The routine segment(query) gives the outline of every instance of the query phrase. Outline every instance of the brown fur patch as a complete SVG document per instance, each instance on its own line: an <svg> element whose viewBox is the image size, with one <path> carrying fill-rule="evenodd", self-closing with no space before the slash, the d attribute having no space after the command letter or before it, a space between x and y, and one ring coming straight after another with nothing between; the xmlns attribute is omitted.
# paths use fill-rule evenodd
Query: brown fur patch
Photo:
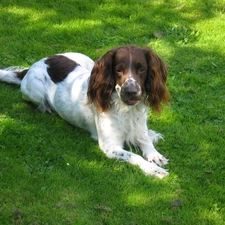
<svg viewBox="0 0 225 225"><path fill-rule="evenodd" d="M53 55L55 56L51 56L46 59L45 62L48 66L47 71L53 82L56 83L63 81L67 76L70 72L74 70L78 64L74 61L62 55Z"/></svg>
<svg viewBox="0 0 225 225"><path fill-rule="evenodd" d="M18 78L21 80L22 80L28 71L28 69L26 69L22 71L18 71L14 72L16 73Z"/></svg>

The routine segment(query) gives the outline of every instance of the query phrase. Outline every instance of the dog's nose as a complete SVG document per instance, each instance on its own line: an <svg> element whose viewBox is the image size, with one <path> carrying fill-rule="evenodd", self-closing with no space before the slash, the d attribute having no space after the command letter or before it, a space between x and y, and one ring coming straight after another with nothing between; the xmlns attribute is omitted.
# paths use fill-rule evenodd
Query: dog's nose
<svg viewBox="0 0 225 225"><path fill-rule="evenodd" d="M124 94L128 96L129 97L133 97L137 95L138 91L138 89L136 85L132 84L129 84L131 85L126 85L128 86L124 87Z"/></svg>
<svg viewBox="0 0 225 225"><path fill-rule="evenodd" d="M129 79L122 85L122 90L120 91L124 92L122 93L128 97L132 97L136 96L140 94L141 89L137 82L132 79L133 80Z"/></svg>

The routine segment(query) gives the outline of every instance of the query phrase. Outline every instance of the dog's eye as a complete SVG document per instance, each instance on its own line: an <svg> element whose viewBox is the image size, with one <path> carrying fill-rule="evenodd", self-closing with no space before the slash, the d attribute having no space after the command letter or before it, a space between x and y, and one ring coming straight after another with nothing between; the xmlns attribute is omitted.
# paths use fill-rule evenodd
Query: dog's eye
<svg viewBox="0 0 225 225"><path fill-rule="evenodd" d="M142 73L146 71L145 67L140 67L139 69L139 73L140 72Z"/></svg>
<svg viewBox="0 0 225 225"><path fill-rule="evenodd" d="M122 71L123 70L119 68L117 69L116 70L117 73L121 73Z"/></svg>

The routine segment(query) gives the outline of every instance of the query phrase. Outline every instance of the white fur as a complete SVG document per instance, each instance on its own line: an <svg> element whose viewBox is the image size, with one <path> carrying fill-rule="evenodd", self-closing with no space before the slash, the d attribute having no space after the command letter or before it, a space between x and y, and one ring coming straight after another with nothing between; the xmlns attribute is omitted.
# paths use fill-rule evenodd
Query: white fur
<svg viewBox="0 0 225 225"><path fill-rule="evenodd" d="M21 84L21 80L15 76L15 74L11 69L15 68L16 67L12 67L8 68L4 70L0 70L0 81L3 81L7 83L12 83L20 85Z"/></svg>
<svg viewBox="0 0 225 225"><path fill-rule="evenodd" d="M0 80L6 82L20 84L23 97L26 100L37 104L40 110L49 112L54 111L70 123L81 128L88 130L93 138L98 140L101 150L110 158L114 158L125 161L138 166L147 174L162 178L169 174L166 170L160 167L167 164L168 160L154 149L153 142L157 142L162 136L147 128L148 109L141 100L138 104L132 106L128 106L123 103L120 98L120 89L118 86L112 96L113 101L111 109L106 113L99 113L93 104L86 106L87 98L88 79L94 63L91 59L84 55L76 53L61 54L75 61L79 64L62 82L54 83L49 76L47 72L47 66L44 62L46 58L39 61L33 64L21 82L16 78L16 74L10 70L0 70ZM143 154L144 158L136 154L123 149L125 141L129 145L133 145L140 148Z"/></svg>

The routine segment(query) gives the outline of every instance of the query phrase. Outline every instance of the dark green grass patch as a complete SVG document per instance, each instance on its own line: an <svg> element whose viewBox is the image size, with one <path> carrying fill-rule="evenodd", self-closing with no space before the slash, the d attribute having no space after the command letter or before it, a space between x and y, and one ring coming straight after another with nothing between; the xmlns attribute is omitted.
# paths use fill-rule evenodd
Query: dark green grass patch
<svg viewBox="0 0 225 225"><path fill-rule="evenodd" d="M42 114L32 105L23 101L18 87L0 83L0 223L5 225L12 224L52 225L75 224L145 225L154 224L180 224L221 225L225 223L224 155L225 105L225 31L225 5L222 0L210 1L163 0L147 1L125 1L109 0L81 1L77 0L65 1L31 1L1 0L0 5L0 64L2 68L14 65L28 66L45 56L68 51L82 52L96 59L112 47L131 44L150 46L164 59L169 69L168 87L171 93L171 104L164 107L164 112L160 115L149 114L149 127L163 134L164 138L155 147L170 160L167 167L171 174L163 180L145 176L137 167L106 158L99 148L97 142L91 139L87 132L71 126L56 115Z"/></svg>

